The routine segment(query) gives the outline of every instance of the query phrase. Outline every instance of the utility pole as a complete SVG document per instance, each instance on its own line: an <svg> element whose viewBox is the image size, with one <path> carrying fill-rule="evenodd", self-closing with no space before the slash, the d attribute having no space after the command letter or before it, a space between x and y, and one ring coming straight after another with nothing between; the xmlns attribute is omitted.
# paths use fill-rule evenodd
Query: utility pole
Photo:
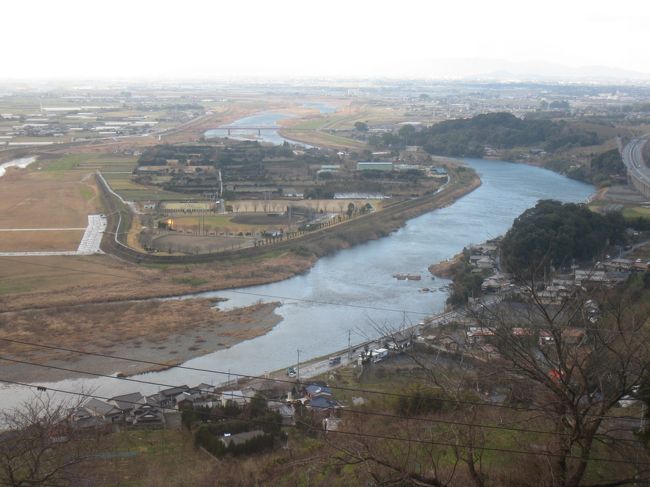
<svg viewBox="0 0 650 487"><path fill-rule="evenodd" d="M300 382L300 354L301 350L299 349L297 349L297 363L296 374L297 382Z"/></svg>
<svg viewBox="0 0 650 487"><path fill-rule="evenodd" d="M352 355L351 352L351 331L349 328L348 333L348 360L350 360Z"/></svg>

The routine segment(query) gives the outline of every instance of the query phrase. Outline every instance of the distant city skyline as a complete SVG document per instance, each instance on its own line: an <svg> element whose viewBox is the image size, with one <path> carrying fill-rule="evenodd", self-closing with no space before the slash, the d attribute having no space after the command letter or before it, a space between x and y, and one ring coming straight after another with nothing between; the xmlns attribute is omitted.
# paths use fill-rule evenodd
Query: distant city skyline
<svg viewBox="0 0 650 487"><path fill-rule="evenodd" d="M507 0L456 2L347 2L336 0L324 2L284 1L214 2L116 1L99 4L74 0L55 2L8 2L3 8L5 21L0 36L4 49L0 80L43 79L149 78L210 79L317 77L460 78L465 77L604 79L650 80L650 56L647 51L647 30L650 25L650 4L645 2L589 0L530 2Z"/></svg>

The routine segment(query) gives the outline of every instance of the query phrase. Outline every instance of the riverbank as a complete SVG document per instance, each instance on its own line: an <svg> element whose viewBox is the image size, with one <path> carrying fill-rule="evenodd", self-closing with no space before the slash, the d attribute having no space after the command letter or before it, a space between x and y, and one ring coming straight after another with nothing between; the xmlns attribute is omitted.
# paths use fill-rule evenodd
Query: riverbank
<svg viewBox="0 0 650 487"><path fill-rule="evenodd" d="M147 299L252 286L281 281L308 271L320 258L346 248L384 237L404 226L407 220L436 209L448 206L480 186L481 180L473 170L456 168L449 184L438 194L414 200L408 200L379 212L355 220L348 224L316 232L304 238L269 247L257 256L234 256L218 261L199 264L150 263L136 266L107 256L88 258L72 258L51 263L47 258L31 259L5 259L0 277L0 309L4 311L56 308ZM72 271L76 276L72 282L69 277ZM44 287L37 290L30 290L34 286ZM12 288L23 292L12 293ZM4 284L6 291L1 293Z"/></svg>
<svg viewBox="0 0 650 487"><path fill-rule="evenodd" d="M362 219L357 225L285 252L225 263L213 263L196 266L123 266L107 256L76 260L76 269L82 273L69 288L37 293L8 294L0 297L0 337L38 343L46 336L57 346L123 356L172 365L219 350L267 333L282 319L274 311L278 304L261 304L220 312L212 309L213 302L205 299L193 299L160 301L155 298L265 284L284 280L307 271L322 257L351 246L380 238L402 227L407 220L436 208L448 206L481 184L476 172L464 170L461 177L451 182L444 192L403 209L380 212L372 218ZM0 352L6 357L54 366L105 374L119 374L131 375L152 370L140 364L13 345L5 343L0 345ZM73 372L14 364L2 364L6 378L33 381L51 381L84 376ZM14 267L16 272L29 273L31 267L17 258L3 263L4 272ZM74 269L58 262L54 265L42 263L35 267L36 272L56 272L57 268L68 272ZM84 270L102 275L101 284L82 286ZM111 261L113 270L98 272L87 266L98 259Z"/></svg>
<svg viewBox="0 0 650 487"><path fill-rule="evenodd" d="M428 267L429 272L434 276L439 278L450 279L454 277L458 265L462 260L463 254L462 252L455 255L450 259L442 261L438 263L433 264Z"/></svg>
<svg viewBox="0 0 650 487"><path fill-rule="evenodd" d="M262 375L271 370L283 370L296 363L296 348L301 350L300 361L345 349L351 336L352 346L377 335L377 326L396 327L415 323L444 309L446 281L438 283L434 292L422 293L423 282L399 281L392 277L395 273L428 274L427 266L448 259L468 245L506 232L515 217L541 199L548 198L574 202L582 201L593 192L593 188L543 170L506 162L468 159L466 164L480 175L483 185L439 211L427 212L411 220L389 236L318 259L311 255L314 265L309 272L273 284L204 294L202 298L227 297L229 307L254 305L260 299L281 300L286 304L276 310L282 319L271 332L190 361L189 366L249 375ZM285 251L275 255L267 255L230 264L224 269L224 262L196 265L140 265L126 264L106 255L47 262L48 267L33 267L41 270L43 282L50 272L67 273L67 284L73 297L78 293L85 296L91 277L111 284L102 288L93 284L95 296L101 298L103 289L127 289L138 293L151 291L149 287L172 286L175 281L190 289L221 287L246 267L244 280L261 277L260 267L270 281L279 281L276 274L286 272L285 266L299 255L295 251ZM46 385L68 390L96 390L107 396L130 392L135 385L103 378ZM172 369L142 376L143 380L167 384L196 383L218 381L220 377L206 372ZM1 391L3 403L9 407L30 396L32 392L26 389L10 387ZM72 273L69 268L81 263L98 274ZM221 280L206 283L195 278L210 275ZM2 259L0 278L9 260ZM107 266L102 269L88 267L100 262ZM146 386L147 391L155 392L155 386ZM56 344L59 338L53 336L49 342ZM464 173L468 178L474 173L468 170ZM23 272L31 266L22 265Z"/></svg>
<svg viewBox="0 0 650 487"><path fill-rule="evenodd" d="M128 376L167 368L206 354L228 348L238 343L267 333L282 320L275 312L280 303L260 303L223 312L215 307L215 301L207 299L177 300L103 304L69 309L54 315L47 311L28 311L3 314L0 318L1 338L42 344L102 354L136 358L140 360L165 364L158 366L28 346L0 341L0 353L4 358L45 365L49 368L1 360L4 379L11 380L46 382L90 376L85 374L61 370L52 367L86 371L99 374Z"/></svg>

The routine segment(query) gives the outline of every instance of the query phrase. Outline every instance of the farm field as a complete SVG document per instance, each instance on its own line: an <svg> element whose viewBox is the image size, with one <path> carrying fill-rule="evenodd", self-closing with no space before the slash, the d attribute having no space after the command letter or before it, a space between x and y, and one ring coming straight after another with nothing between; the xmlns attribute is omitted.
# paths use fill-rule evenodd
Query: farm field
<svg viewBox="0 0 650 487"><path fill-rule="evenodd" d="M94 179L86 173L71 170L72 163L68 161L60 162L37 161L25 170L12 170L0 179L0 228L51 228L86 227L88 214L99 212L100 206Z"/></svg>
<svg viewBox="0 0 650 487"><path fill-rule="evenodd" d="M173 217L174 223L174 227L180 229L198 231L199 227L205 227L205 231L212 232L238 233L259 232L265 230L277 230L288 227L288 217L283 215L277 215L253 214L247 215L242 214L234 216L228 215L184 216ZM292 223L294 226L301 221L297 218L293 218Z"/></svg>
<svg viewBox="0 0 650 487"><path fill-rule="evenodd" d="M198 195L186 194L167 191L153 187L144 186L134 182L131 179L131 172L112 170L114 171L102 170L102 174L110 185L113 190L126 200L131 201L170 200L184 200L203 199Z"/></svg>
<svg viewBox="0 0 650 487"><path fill-rule="evenodd" d="M64 231L35 231L13 232L0 232L0 252L54 251L73 251L77 249L84 233L84 230L68 230Z"/></svg>

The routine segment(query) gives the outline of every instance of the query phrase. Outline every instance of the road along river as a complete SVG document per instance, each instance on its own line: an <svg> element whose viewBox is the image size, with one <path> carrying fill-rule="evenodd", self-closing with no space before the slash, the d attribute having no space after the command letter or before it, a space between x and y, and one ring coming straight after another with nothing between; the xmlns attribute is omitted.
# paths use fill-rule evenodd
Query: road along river
<svg viewBox="0 0 650 487"><path fill-rule="evenodd" d="M187 366L256 375L296 364L298 348L301 361L343 349L347 346L349 331L353 345L379 335L377 327L416 323L426 316L443 311L446 292L441 289L449 282L441 279L432 280L427 270L428 265L451 257L464 247L504 233L518 215L541 199L555 199L567 202L583 202L595 189L591 186L540 168L500 161L469 159L465 162L480 174L482 186L449 206L409 220L403 228L384 238L357 246L320 259L308 273L281 282L230 291L204 293L199 296L219 296L228 298L225 307L238 307L258 301L283 301L278 311L284 319L268 334L186 362ZM69 390L90 390L99 395L109 396L138 390L152 394L158 387L105 378L68 380L42 385ZM173 385L224 382L228 376L178 369L140 375L133 378ZM6 387L0 391L0 406L8 407L33 394L33 389ZM391 276L396 273L421 274L422 281L398 281ZM420 292L425 288L436 288L435 292Z"/></svg>

